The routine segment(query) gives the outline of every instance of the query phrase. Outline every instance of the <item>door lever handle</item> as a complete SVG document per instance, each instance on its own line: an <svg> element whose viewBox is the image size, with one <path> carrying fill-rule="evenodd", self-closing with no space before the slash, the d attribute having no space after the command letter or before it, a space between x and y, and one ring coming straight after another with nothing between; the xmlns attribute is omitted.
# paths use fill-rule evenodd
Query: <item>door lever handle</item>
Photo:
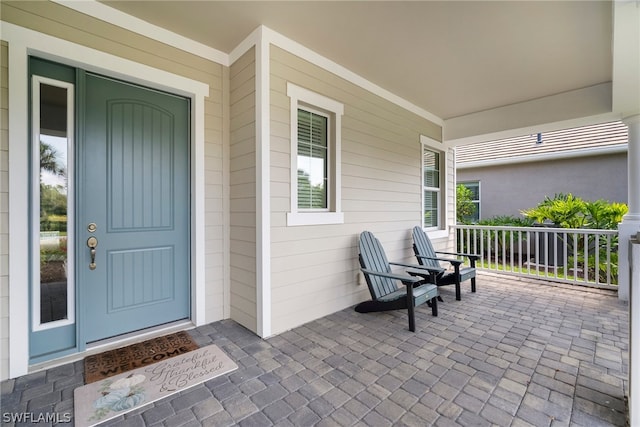
<svg viewBox="0 0 640 427"><path fill-rule="evenodd" d="M96 254L96 248L98 244L98 239L94 236L90 236L87 241L87 245L90 249L91 263L90 261L89 268L91 270L95 270L96 268L95 258Z"/></svg>

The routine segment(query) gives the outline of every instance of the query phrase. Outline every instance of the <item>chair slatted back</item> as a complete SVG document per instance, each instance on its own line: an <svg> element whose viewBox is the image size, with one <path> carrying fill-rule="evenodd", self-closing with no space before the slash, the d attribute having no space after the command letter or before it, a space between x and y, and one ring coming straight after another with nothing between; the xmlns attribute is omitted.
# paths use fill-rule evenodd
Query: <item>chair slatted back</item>
<svg viewBox="0 0 640 427"><path fill-rule="evenodd" d="M380 272L391 273L391 269L383 248L378 239L370 232L365 231L360 234L359 243L359 256L361 267L365 269ZM373 300L377 300L379 298L397 290L397 285L393 279L377 276L368 275L364 274Z"/></svg>
<svg viewBox="0 0 640 427"><path fill-rule="evenodd" d="M414 244L413 245L415 254L419 256L425 256L434 258L438 257L436 253L427 234L424 232L420 226L415 226L412 231ZM439 263L435 260L421 258L417 257L419 264L429 267L440 267Z"/></svg>

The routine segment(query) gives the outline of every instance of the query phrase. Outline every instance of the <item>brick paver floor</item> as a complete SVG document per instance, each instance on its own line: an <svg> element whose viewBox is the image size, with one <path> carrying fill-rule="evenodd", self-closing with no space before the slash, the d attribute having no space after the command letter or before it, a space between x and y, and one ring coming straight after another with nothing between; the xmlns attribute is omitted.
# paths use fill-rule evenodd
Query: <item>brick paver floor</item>
<svg viewBox="0 0 640 427"><path fill-rule="evenodd" d="M189 331L200 345L215 343L238 364L239 369L104 424L123 426L273 426L348 426L430 426L625 426L627 409L624 398L628 389L628 307L611 292L599 290L582 290L508 276L483 273L478 278L478 293L470 294L468 285L463 285L462 301L456 302L451 286L441 290L445 302L439 305L439 316L435 319L426 305L417 309L415 334L407 330L406 311L362 314L346 309L263 341L231 320L212 323ZM83 361L2 382L1 414L24 412L73 414L73 389L83 384Z"/></svg>

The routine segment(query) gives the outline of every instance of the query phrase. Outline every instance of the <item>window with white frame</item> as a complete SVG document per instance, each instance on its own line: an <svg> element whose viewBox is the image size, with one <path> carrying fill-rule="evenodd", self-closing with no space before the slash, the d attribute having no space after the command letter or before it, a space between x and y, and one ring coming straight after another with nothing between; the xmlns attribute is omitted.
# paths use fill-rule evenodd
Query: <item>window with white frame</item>
<svg viewBox="0 0 640 427"><path fill-rule="evenodd" d="M287 94L290 98L291 120L291 209L287 216L287 226L300 225L333 224L344 222L341 206L340 178L341 120L344 109L343 104L329 98L292 84L287 83Z"/></svg>
<svg viewBox="0 0 640 427"><path fill-rule="evenodd" d="M467 182L460 182L461 186L462 185L471 192L471 201L474 206L474 212L470 215L464 218L467 222L476 223L480 220L480 181L469 181Z"/></svg>
<svg viewBox="0 0 640 427"><path fill-rule="evenodd" d="M422 177L423 199L423 228L430 229L439 229L443 228L441 213L443 205L443 179L442 175L443 153L432 148L423 142L422 145Z"/></svg>
<svg viewBox="0 0 640 427"><path fill-rule="evenodd" d="M328 201L329 165L329 148L328 129L330 117L320 112L314 111L309 107L298 108L298 122L297 131L298 135L297 148L297 179L298 209L302 210L313 209L326 211L329 207Z"/></svg>

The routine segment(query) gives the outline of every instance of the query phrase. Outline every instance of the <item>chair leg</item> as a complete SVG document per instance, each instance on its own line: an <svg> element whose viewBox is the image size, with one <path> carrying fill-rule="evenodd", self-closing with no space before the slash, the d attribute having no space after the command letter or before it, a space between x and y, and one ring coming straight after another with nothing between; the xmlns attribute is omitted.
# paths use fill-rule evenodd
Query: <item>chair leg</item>
<svg viewBox="0 0 640 427"><path fill-rule="evenodd" d="M456 300L459 301L461 300L461 291L459 278L457 281L456 279L455 288Z"/></svg>
<svg viewBox="0 0 640 427"><path fill-rule="evenodd" d="M438 315L437 304L437 297L435 297L431 299L431 304L432 314L433 316L437 316Z"/></svg>
<svg viewBox="0 0 640 427"><path fill-rule="evenodd" d="M408 285L410 286L406 286L407 294L406 299L408 311L409 330L412 332L415 332L415 316L414 311L415 305L415 301L413 297L413 286Z"/></svg>
<svg viewBox="0 0 640 427"><path fill-rule="evenodd" d="M409 329L411 332L415 332L415 316L413 304L409 304L408 309L408 313Z"/></svg>
<svg viewBox="0 0 640 427"><path fill-rule="evenodd" d="M472 292L476 293L476 278L474 277L472 278L471 279L471 288Z"/></svg>

